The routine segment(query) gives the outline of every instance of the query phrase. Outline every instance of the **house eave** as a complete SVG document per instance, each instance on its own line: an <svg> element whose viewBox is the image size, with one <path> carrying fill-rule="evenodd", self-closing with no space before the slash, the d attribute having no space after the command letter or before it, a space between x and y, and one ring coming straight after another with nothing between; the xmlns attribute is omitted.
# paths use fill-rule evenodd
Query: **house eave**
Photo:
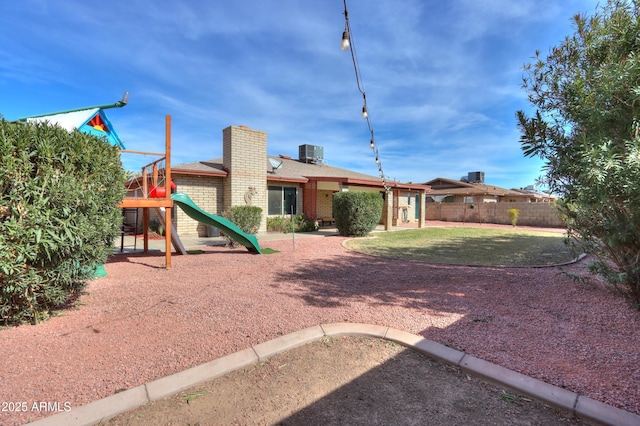
<svg viewBox="0 0 640 426"><path fill-rule="evenodd" d="M299 183L303 184L308 182L310 180L305 178L283 177L279 176L270 174L267 174L267 181L270 182L280 182L295 183Z"/></svg>
<svg viewBox="0 0 640 426"><path fill-rule="evenodd" d="M172 175L183 175L194 176L217 177L228 177L228 172L220 170L216 171L206 171L190 170L175 168L171 168Z"/></svg>

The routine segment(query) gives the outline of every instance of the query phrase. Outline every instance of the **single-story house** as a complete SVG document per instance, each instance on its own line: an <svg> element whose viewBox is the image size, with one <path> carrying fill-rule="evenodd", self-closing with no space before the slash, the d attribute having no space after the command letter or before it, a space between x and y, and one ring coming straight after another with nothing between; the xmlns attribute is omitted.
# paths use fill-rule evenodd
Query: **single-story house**
<svg viewBox="0 0 640 426"><path fill-rule="evenodd" d="M494 202L552 202L555 198L553 196L536 191L534 187L528 187L524 189L507 189L484 183L484 172L470 172L466 178L460 180L456 180L443 178L437 178L424 183L432 188L427 196L427 202L458 202L471 203Z"/></svg>
<svg viewBox="0 0 640 426"><path fill-rule="evenodd" d="M395 225L400 221L418 222L419 226L424 226L424 205L429 186L420 184L391 183L392 190L387 193L380 177L364 174L326 165L323 147L312 145L299 145L298 158L282 155L267 155L267 133L244 126L229 126L223 130L223 157L172 166L171 173L177 191L188 194L199 207L210 213L219 215L237 205L254 205L262 208L263 214L259 233L266 232L266 217L303 214L309 219L316 220L321 224L330 223L333 217L332 204L333 194L340 191L366 191L377 192L386 200L381 221L386 227ZM174 209L177 232L181 235L207 235L206 227L191 219L179 209Z"/></svg>

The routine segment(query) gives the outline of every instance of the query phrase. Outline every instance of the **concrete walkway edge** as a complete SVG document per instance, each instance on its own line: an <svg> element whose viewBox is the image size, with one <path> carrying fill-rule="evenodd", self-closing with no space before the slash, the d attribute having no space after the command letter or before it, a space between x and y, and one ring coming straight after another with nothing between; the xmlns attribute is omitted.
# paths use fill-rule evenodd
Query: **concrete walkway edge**
<svg viewBox="0 0 640 426"><path fill-rule="evenodd" d="M392 341L440 361L456 366L468 373L499 386L573 414L580 419L598 424L622 426L640 426L640 416L529 377L410 333L384 326L352 323L334 323L309 327L277 338L183 371L113 395L88 404L29 423L36 426L77 425L94 425L123 413L220 377L231 372L263 361L277 354L326 337L343 336L366 336Z"/></svg>

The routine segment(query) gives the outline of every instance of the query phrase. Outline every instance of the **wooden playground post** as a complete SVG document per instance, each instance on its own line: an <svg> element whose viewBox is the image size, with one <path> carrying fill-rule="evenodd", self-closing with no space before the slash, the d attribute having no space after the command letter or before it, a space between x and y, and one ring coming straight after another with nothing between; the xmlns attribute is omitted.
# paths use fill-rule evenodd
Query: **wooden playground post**
<svg viewBox="0 0 640 426"><path fill-rule="evenodd" d="M142 189L143 197L146 197L146 193L147 195L149 193L149 189L147 179L148 179L146 167L145 166L142 170Z"/></svg>
<svg viewBox="0 0 640 426"><path fill-rule="evenodd" d="M165 239L166 261L166 268L171 268L172 229L171 214L172 210L171 189L171 170L170 166L171 144L171 116L166 114L165 157L165 198L167 202L167 207L165 207Z"/></svg>
<svg viewBox="0 0 640 426"><path fill-rule="evenodd" d="M166 115L165 154L157 153L134 151L120 151L137 154L152 155L156 155L164 158L165 164L165 177L164 188L165 192L164 197L156 198L158 196L150 197L150 189L155 188L156 195L159 191L158 183L159 171L158 164L162 159L156 161L143 167L142 172L142 197L127 197L120 203L119 207L124 208L142 208L143 215L144 251L145 255L149 250L148 239L149 213L150 208L158 209L158 215L160 209L164 208L165 240L165 262L166 268L171 268L172 228L172 214L173 200L171 197L171 171L170 167L171 143L171 115ZM151 188L148 181L149 177L152 179ZM150 165L152 168L151 172L147 170ZM162 220L162 215L157 218Z"/></svg>
<svg viewBox="0 0 640 426"><path fill-rule="evenodd" d="M152 177L153 175L152 182L152 187L156 188L157 191L158 183L158 163L159 162L155 161L152 166Z"/></svg>

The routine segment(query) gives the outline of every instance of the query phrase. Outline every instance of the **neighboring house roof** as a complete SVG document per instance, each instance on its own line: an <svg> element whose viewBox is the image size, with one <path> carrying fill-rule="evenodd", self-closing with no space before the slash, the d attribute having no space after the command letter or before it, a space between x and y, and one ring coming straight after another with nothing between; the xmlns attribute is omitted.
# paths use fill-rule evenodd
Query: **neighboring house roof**
<svg viewBox="0 0 640 426"><path fill-rule="evenodd" d="M550 194L544 193L536 190L520 189L514 189L514 192L515 191L536 199L548 201L553 201L556 197Z"/></svg>
<svg viewBox="0 0 640 426"><path fill-rule="evenodd" d="M98 107L89 108L37 116L21 118L20 121L31 122L47 122L53 125L57 125L69 131L77 129L85 133L89 133L100 137L104 137L113 145L121 149L125 148L120 138L114 129L111 123L102 109Z"/></svg>
<svg viewBox="0 0 640 426"><path fill-rule="evenodd" d="M268 181L294 182L303 183L311 180L326 181L334 181L347 184L377 186L383 187L381 179L377 176L364 174L341 168L321 164L307 163L284 156L268 156L276 164L282 162L276 170L268 160L265 165L265 173ZM224 170L222 157L210 160L181 164L172 166L172 174L180 174L225 177L228 173ZM392 183L392 187L395 186L408 189L417 189L426 190L425 185Z"/></svg>
<svg viewBox="0 0 640 426"><path fill-rule="evenodd" d="M425 183L425 185L429 185L432 189L428 195L440 197L460 195L465 196L486 196L509 197L536 199L554 199L549 195L536 192L521 190L507 189L488 184L466 182L457 180L442 178L437 178Z"/></svg>

